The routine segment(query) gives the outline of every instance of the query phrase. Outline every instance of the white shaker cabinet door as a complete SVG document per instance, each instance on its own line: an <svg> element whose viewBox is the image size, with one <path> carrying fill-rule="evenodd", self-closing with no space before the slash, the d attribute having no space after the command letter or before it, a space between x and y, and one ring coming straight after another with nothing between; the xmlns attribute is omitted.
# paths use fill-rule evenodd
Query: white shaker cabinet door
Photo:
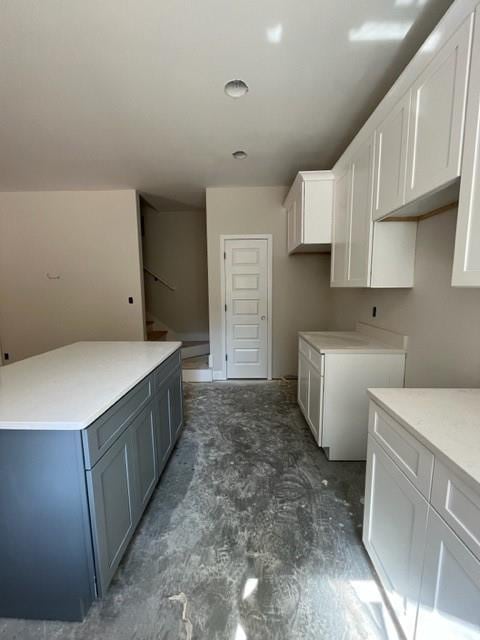
<svg viewBox="0 0 480 640"><path fill-rule="evenodd" d="M349 206L351 174L350 169L343 174L335 179L334 209L333 213L332 236L331 269L331 287L346 286L347 250L348 216Z"/></svg>
<svg viewBox="0 0 480 640"><path fill-rule="evenodd" d="M398 468L373 437L369 434L368 443L366 491L363 541L382 583L387 596L407 639L413 640L420 587L421 573L426 531L428 508L427 502Z"/></svg>
<svg viewBox="0 0 480 640"><path fill-rule="evenodd" d="M373 209L373 219L376 220L401 207L405 202L406 164L408 133L411 97L411 91L408 91L404 98L400 100L381 125L377 128L375 149L375 187Z"/></svg>
<svg viewBox="0 0 480 640"><path fill-rule="evenodd" d="M415 640L480 640L480 563L446 524L440 518L435 511L431 510L428 524L424 571L421 592L416 635Z"/></svg>
<svg viewBox="0 0 480 640"><path fill-rule="evenodd" d="M308 410L308 415L310 426L318 445L321 446L322 426L322 409L323 391L322 378L320 373L314 366L310 365L309 370L309 387Z"/></svg>
<svg viewBox="0 0 480 640"><path fill-rule="evenodd" d="M367 287L370 283L370 269L372 228L373 162L373 137L367 140L358 150L353 158L351 168L351 188L350 207L348 223L348 230L347 287Z"/></svg>
<svg viewBox="0 0 480 640"><path fill-rule="evenodd" d="M472 54L472 59L468 95L464 150L457 223L452 283L453 286L465 286L480 287L480 8L477 8L475 21L476 25Z"/></svg>
<svg viewBox="0 0 480 640"><path fill-rule="evenodd" d="M408 146L407 169L408 176L406 192L406 202L412 201L451 182L460 175L461 166L466 104L473 22L473 13L446 43L412 87L412 112Z"/></svg>
<svg viewBox="0 0 480 640"><path fill-rule="evenodd" d="M298 402L301 409L305 417L308 415L308 396L309 374L309 365L307 360L305 356L299 351L298 374Z"/></svg>

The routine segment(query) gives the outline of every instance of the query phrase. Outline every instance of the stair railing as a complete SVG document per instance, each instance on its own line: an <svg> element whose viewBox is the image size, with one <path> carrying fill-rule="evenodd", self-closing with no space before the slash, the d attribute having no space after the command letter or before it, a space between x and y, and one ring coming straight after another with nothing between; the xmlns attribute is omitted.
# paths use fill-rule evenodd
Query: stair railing
<svg viewBox="0 0 480 640"><path fill-rule="evenodd" d="M144 266L143 268L145 272L149 274L152 278L153 277L154 281L159 282L171 291L176 291L176 287L175 287L168 282L163 278L146 267Z"/></svg>

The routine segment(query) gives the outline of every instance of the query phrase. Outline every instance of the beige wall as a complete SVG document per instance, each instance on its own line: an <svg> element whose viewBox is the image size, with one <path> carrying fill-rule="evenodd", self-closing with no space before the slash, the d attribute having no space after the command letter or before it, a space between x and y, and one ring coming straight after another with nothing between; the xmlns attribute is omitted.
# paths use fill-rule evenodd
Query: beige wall
<svg viewBox="0 0 480 640"><path fill-rule="evenodd" d="M0 193L0 335L3 351L9 353L11 362L79 340L144 340L143 289L136 192L131 190L114 191L89 191ZM47 279L47 273L54 276L59 275L61 279ZM134 304L128 304L128 296L134 297Z"/></svg>
<svg viewBox="0 0 480 640"><path fill-rule="evenodd" d="M288 256L286 232L287 228L286 213L282 206L287 191L285 187L251 187L235 188L207 188L207 226L210 339L214 370L221 370L224 356L221 343L220 238L221 234L273 234L273 377L297 373L297 334L299 330L325 329L327 324L329 287L329 255L308 254Z"/></svg>
<svg viewBox="0 0 480 640"><path fill-rule="evenodd" d="M406 379L407 386L422 387L480 387L480 289L456 289L450 286L456 219L456 211L452 211L421 221L418 228L415 274L415 287L410 290L332 290L332 307L329 328L347 330L354 328L356 320L362 320L409 336ZM373 305L377 305L377 318L372 320L371 313Z"/></svg>
<svg viewBox="0 0 480 640"><path fill-rule="evenodd" d="M144 265L162 277L177 289L173 292L152 279L149 275L145 276L146 309L183 340L208 340L208 301L206 227L205 212L201 210L166 212L158 212L145 204L142 207L144 231L143 242Z"/></svg>

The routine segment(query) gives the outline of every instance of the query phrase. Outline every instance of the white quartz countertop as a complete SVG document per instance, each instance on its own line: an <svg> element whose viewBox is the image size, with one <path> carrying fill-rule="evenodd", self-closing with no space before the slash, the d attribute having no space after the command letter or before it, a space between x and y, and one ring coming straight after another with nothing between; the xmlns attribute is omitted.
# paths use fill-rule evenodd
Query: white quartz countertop
<svg viewBox="0 0 480 640"><path fill-rule="evenodd" d="M459 471L464 473L480 486L480 389L368 389L369 396L396 419L420 441L432 451L451 462Z"/></svg>
<svg viewBox="0 0 480 640"><path fill-rule="evenodd" d="M299 336L305 340L308 344L320 353L339 353L347 351L357 353L375 353L379 354L386 353L390 354L394 353L405 354L405 349L390 345L368 335L357 331L349 332L338 332L326 331L324 332L300 332Z"/></svg>
<svg viewBox="0 0 480 640"><path fill-rule="evenodd" d="M0 429L82 430L89 425L171 355L182 346L180 342L79 342L0 368Z"/></svg>

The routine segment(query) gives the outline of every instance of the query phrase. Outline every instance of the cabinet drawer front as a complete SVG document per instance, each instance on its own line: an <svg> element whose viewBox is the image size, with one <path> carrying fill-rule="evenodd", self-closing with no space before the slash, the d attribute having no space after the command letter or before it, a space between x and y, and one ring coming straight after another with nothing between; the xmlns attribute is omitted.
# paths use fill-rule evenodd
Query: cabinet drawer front
<svg viewBox="0 0 480 640"><path fill-rule="evenodd" d="M452 470L437 460L435 464L435 468L432 489L432 497L431 501L436 510L451 527L469 549L480 559L480 493L476 491Z"/></svg>
<svg viewBox="0 0 480 640"><path fill-rule="evenodd" d="M427 499L430 493L432 478L434 458L432 453L420 443L390 416L373 402L371 402L369 416L369 431L383 447L398 466L414 485Z"/></svg>
<svg viewBox="0 0 480 640"><path fill-rule="evenodd" d="M82 432L86 469L92 468L96 463L112 445L133 419L151 399L153 391L153 384L152 377L148 376L128 393L89 427Z"/></svg>
<svg viewBox="0 0 480 640"><path fill-rule="evenodd" d="M155 392L159 390L167 379L177 368L181 366L181 360L180 349L172 355L154 371L154 386Z"/></svg>

